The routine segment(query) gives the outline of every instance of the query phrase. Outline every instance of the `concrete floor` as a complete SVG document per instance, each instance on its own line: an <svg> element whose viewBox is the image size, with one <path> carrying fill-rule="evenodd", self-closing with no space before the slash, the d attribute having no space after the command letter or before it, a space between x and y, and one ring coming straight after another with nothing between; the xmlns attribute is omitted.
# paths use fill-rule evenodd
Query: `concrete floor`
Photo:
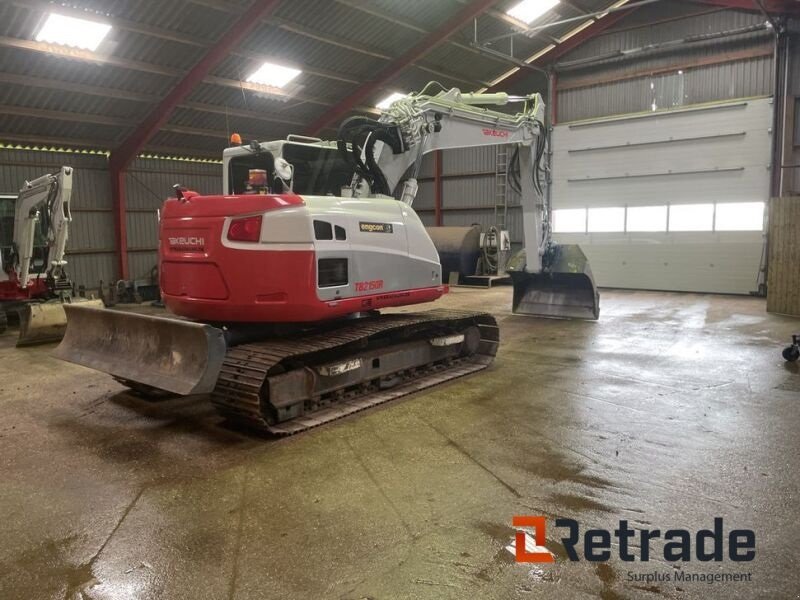
<svg viewBox="0 0 800 600"><path fill-rule="evenodd" d="M800 374L781 360L780 351L800 320L766 315L762 299L606 291L598 323L543 320L510 315L510 287L486 291L456 289L440 305L487 309L499 315L503 344L492 369L287 440L257 439L223 427L205 399L178 399L153 404L133 397L105 375L50 359L47 347L15 350L12 335L0 336L0 598L48 598L308 598L518 598L797 597L800 581L794 549L800 533L797 517L800 457ZM554 517L573 517L584 527L614 528L622 518L639 528L711 528L714 517L725 517L725 529L752 528L757 535L757 556L752 563L665 563L657 543L650 563L566 561ZM516 564L505 546L513 539L512 515L547 515L548 545L558 559L550 566ZM719 584L627 581L629 573L753 573L750 583Z"/></svg>

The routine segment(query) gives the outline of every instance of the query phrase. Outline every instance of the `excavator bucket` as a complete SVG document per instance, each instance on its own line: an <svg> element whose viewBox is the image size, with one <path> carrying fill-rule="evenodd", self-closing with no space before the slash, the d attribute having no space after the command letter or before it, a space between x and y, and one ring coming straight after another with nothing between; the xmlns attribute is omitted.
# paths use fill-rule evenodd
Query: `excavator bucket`
<svg viewBox="0 0 800 600"><path fill-rule="evenodd" d="M226 351L224 332L218 328L188 321L78 305L64 305L67 316L67 329L62 341L53 354L57 358L105 372L135 388L153 388L183 395L208 393L213 389L219 374Z"/></svg>
<svg viewBox="0 0 800 600"><path fill-rule="evenodd" d="M30 303L19 309L19 323L20 327L19 336L16 344L18 347L58 341L62 339L67 325L67 320L63 303L59 301L50 301L42 303ZM76 298L71 301L75 304L79 303L85 306L103 307L103 300L95 299L89 300Z"/></svg>
<svg viewBox="0 0 800 600"><path fill-rule="evenodd" d="M588 261L578 245L560 245L554 247L546 270L540 273L527 273L524 269L524 250L509 262L508 271L512 278L513 288L512 313L549 317L595 320L599 318L599 296Z"/></svg>

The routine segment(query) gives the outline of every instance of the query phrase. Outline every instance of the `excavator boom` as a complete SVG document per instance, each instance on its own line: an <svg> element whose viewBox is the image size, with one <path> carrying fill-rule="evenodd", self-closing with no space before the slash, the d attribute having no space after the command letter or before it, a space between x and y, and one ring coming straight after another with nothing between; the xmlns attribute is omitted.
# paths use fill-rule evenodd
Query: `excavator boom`
<svg viewBox="0 0 800 600"><path fill-rule="evenodd" d="M519 194L522 206L524 246L507 266L514 288L513 313L549 317L595 319L599 318L599 295L587 259L578 246L554 244L551 234L551 210L545 193L546 179L545 157L548 151L547 134L544 122L544 105L540 94L514 98L504 93L486 94L464 94L454 88L434 95L412 94L393 103L376 122L360 117L354 118L340 130L340 137L351 145L350 155L354 167L380 191L391 193L411 167L411 176L404 182L401 199L411 205L417 188L416 179L423 155L440 150L507 145L513 148L519 171ZM516 113L506 113L482 107L486 105L503 105L514 101L524 103L523 111Z"/></svg>

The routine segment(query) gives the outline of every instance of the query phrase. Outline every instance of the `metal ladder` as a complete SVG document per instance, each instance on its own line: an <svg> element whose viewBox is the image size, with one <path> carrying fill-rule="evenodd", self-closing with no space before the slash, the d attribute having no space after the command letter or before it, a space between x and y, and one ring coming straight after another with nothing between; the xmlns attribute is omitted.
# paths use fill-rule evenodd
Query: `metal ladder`
<svg viewBox="0 0 800 600"><path fill-rule="evenodd" d="M496 152L495 189L495 198L494 225L501 231L507 229L508 206L508 145L498 145Z"/></svg>

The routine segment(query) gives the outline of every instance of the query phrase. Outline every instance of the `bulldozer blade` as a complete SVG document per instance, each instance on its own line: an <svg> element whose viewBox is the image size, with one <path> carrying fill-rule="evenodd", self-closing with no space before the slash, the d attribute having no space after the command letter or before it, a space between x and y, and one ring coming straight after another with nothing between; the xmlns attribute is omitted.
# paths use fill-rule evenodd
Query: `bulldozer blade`
<svg viewBox="0 0 800 600"><path fill-rule="evenodd" d="M29 303L19 309L19 335L16 347L33 345L59 341L63 338L67 324L67 319L64 310L64 304L60 301L50 301L42 303ZM85 306L103 307L102 300L72 299L72 303L79 303Z"/></svg>
<svg viewBox="0 0 800 600"><path fill-rule="evenodd" d="M78 305L64 305L67 316L67 330L62 341L52 354L57 358L108 373L120 380L181 395L209 393L215 386L226 352L226 343L223 330L207 325L188 321Z"/></svg>
<svg viewBox="0 0 800 600"><path fill-rule="evenodd" d="M586 257L577 245L560 245L555 247L549 264L546 270L540 273L526 273L523 268L509 269L513 285L512 313L549 317L595 320L599 319L599 295Z"/></svg>

